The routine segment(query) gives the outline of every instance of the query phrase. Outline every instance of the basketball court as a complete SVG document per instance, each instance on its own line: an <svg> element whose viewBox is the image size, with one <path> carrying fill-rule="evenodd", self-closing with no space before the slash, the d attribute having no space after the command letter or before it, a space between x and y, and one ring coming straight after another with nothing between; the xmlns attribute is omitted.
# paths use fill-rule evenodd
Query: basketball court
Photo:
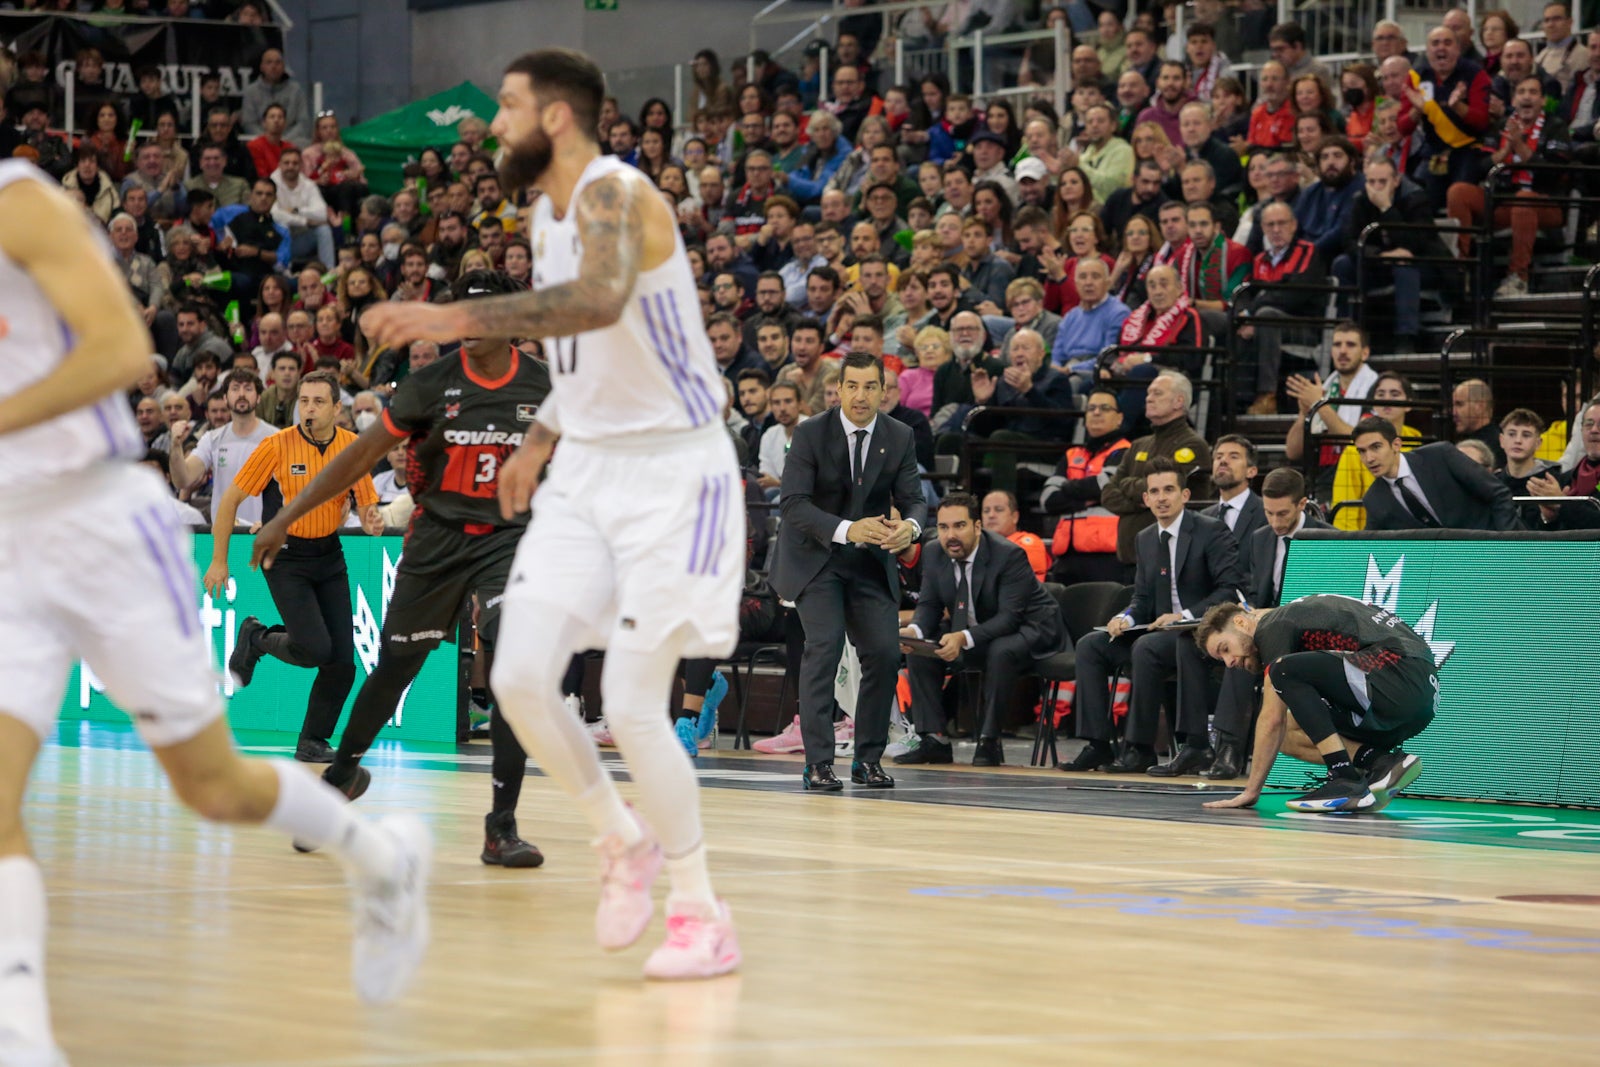
<svg viewBox="0 0 1600 1067"><path fill-rule="evenodd" d="M1260 811L1203 812L1202 797L1230 792L1218 785L1021 770L899 769L894 792L803 795L794 760L707 752L699 762L714 878L736 914L745 957L743 973L709 982L647 985L638 970L663 931L659 918L636 948L610 957L593 945L596 866L577 810L546 778L529 777L519 812L522 829L548 856L540 871L507 871L478 863L488 797L489 746L378 746L366 760L375 777L363 810L423 812L437 834L432 951L410 995L386 1009L361 1006L348 983L349 923L343 878L330 857L297 855L276 835L203 824L179 806L130 730L70 721L41 756L24 811L51 891L50 977L58 1038L77 1067L406 1067L427 1064L1280 1064L1322 1057L1411 1064L1595 1064L1600 1052L1592 1014L1600 968L1600 812L1399 799L1380 817L1303 816L1283 809L1287 790L1265 797ZM249 735L245 746L282 753Z"/></svg>

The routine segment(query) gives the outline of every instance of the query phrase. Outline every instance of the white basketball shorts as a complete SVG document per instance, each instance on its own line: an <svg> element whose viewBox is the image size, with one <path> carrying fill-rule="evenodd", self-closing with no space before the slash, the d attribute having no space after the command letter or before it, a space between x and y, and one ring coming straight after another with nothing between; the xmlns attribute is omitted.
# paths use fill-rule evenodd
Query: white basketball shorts
<svg viewBox="0 0 1600 1067"><path fill-rule="evenodd" d="M606 443L563 441L558 447L547 479L534 496L532 521L519 546L505 594L504 612L560 609L589 626L599 646L655 650L679 630L677 652L686 659L729 655L738 641L738 614L747 557L744 491L733 447L722 424L714 423L697 431Z"/></svg>
<svg viewBox="0 0 1600 1067"><path fill-rule="evenodd" d="M134 720L142 737L151 747L166 747L188 740L223 712L209 641L198 617L196 576L187 532L178 527L170 497L152 471L127 464L109 464L55 480L49 487L0 496L0 712L24 721L43 738L53 731L73 662L83 658L104 685L108 697Z"/></svg>

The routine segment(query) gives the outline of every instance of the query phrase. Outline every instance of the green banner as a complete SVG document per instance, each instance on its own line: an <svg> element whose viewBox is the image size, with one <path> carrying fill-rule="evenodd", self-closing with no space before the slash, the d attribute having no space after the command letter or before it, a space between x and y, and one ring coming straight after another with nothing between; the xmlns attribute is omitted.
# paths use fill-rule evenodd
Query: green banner
<svg viewBox="0 0 1600 1067"><path fill-rule="evenodd" d="M1472 540L1363 538L1358 535L1329 539L1295 539L1287 559L1283 600L1316 593L1334 593L1361 599L1399 615L1428 642L1440 667L1441 705L1431 727L1405 747L1424 758L1424 775L1408 794L1456 799L1600 806L1600 755L1592 741L1600 732L1600 656L1600 618L1594 611L1595 590L1600 588L1600 541L1502 537ZM1268 783L1279 786L1303 786L1310 765L1280 756Z"/></svg>
<svg viewBox="0 0 1600 1067"><path fill-rule="evenodd" d="M233 649L240 619L252 614L271 626L280 619L261 573L248 567L252 538L235 535L229 546L230 582L223 601L214 601L196 581L195 602L202 629L209 635L214 669L219 672L219 689L226 699L229 722L235 731L269 731L299 733L314 672L267 657L260 661L249 687L235 692L224 667ZM381 630L403 546L402 537L344 537L343 546L348 565L358 671L350 702L377 661ZM458 676L456 646L446 644L427 659L420 675L407 690L394 717L385 727L380 738L452 743L456 736ZM62 719L126 722L126 717L104 696L98 681L82 662L73 671L61 712ZM200 574L210 562L214 541L208 534L194 536L193 553Z"/></svg>

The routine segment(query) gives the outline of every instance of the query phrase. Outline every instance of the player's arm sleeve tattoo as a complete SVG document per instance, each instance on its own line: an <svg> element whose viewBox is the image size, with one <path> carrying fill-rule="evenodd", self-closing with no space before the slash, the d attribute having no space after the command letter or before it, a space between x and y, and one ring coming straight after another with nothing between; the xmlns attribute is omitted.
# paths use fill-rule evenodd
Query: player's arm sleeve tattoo
<svg viewBox="0 0 1600 1067"><path fill-rule="evenodd" d="M572 282L546 289L468 302L464 307L474 326L473 332L482 336L539 338L568 336L609 326L619 320L640 269L644 240L644 217L636 196L637 182L612 174L585 187L577 200L575 219L584 252L578 275Z"/></svg>

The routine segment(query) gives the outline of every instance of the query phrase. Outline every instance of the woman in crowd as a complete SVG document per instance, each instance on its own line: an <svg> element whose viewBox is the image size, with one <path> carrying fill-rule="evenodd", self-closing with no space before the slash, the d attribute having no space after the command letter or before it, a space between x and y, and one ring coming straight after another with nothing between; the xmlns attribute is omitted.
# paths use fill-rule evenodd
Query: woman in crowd
<svg viewBox="0 0 1600 1067"><path fill-rule="evenodd" d="M720 60L716 52L710 49L701 49L693 58L691 68L696 98L695 105L697 110L713 110L719 108L733 109L735 101L732 89L722 78Z"/></svg>
<svg viewBox="0 0 1600 1067"><path fill-rule="evenodd" d="M1500 74L1500 57L1506 42L1519 36L1521 27L1506 10L1493 10L1479 15L1479 37L1482 47L1483 55L1481 63L1486 73L1492 78Z"/></svg>
<svg viewBox="0 0 1600 1067"><path fill-rule="evenodd" d="M1085 172L1080 167L1074 166L1063 171L1058 184L1052 212L1052 230L1058 240L1065 242L1068 223L1074 215L1087 211L1098 212L1100 206L1094 201L1093 190Z"/></svg>
<svg viewBox="0 0 1600 1067"><path fill-rule="evenodd" d="M934 380L939 369L953 358L949 333L936 326L927 326L917 331L914 341L915 366L902 371L900 381L902 403L932 417L933 412Z"/></svg>
<svg viewBox="0 0 1600 1067"><path fill-rule="evenodd" d="M259 284L254 301L248 329L248 342L252 348L260 343L259 326L261 318L270 313L284 317L291 309L291 299L286 285L282 278L274 273L264 276Z"/></svg>
<svg viewBox="0 0 1600 1067"><path fill-rule="evenodd" d="M672 111L670 105L663 98L653 97L646 100L640 110L639 125L641 130L652 129L663 131L667 135L669 146L672 135Z"/></svg>
<svg viewBox="0 0 1600 1067"><path fill-rule="evenodd" d="M427 146L419 152L418 157L421 179L429 190L440 188L448 184L450 177L444 157L439 149Z"/></svg>
<svg viewBox="0 0 1600 1067"><path fill-rule="evenodd" d="M829 180L826 187L840 190L853 199L857 195L869 172L870 154L873 148L890 143L890 131L887 121L882 116L868 116L861 121L856 143Z"/></svg>
<svg viewBox="0 0 1600 1067"><path fill-rule="evenodd" d="M1013 107L1008 100L998 99L988 102L985 111L985 124L990 131L1002 137L1005 143L1005 158L1010 161L1017 157L1021 149L1021 134Z"/></svg>
<svg viewBox="0 0 1600 1067"><path fill-rule="evenodd" d="M325 111L317 116L313 143L305 148L302 154L303 174L319 187L326 202L340 217L330 216L330 223L337 227L345 216L353 217L358 213L361 200L369 194L369 188L364 179L364 168L358 156L343 143L337 116L332 111Z"/></svg>
<svg viewBox="0 0 1600 1067"><path fill-rule="evenodd" d="M80 143L92 145L96 150L101 170L109 176L113 182L120 183L127 173L128 163L125 157L127 146L121 111L114 103L104 102L96 109L94 131L85 136Z"/></svg>
<svg viewBox="0 0 1600 1067"><path fill-rule="evenodd" d="M1345 133L1360 153L1364 152L1366 139L1371 130L1380 88L1377 81L1375 69L1369 63L1357 62L1346 66L1341 76L1342 99L1347 109Z"/></svg>
<svg viewBox="0 0 1600 1067"><path fill-rule="evenodd" d="M1227 76L1217 79L1212 91L1211 98L1215 135L1242 157L1247 150L1250 113L1242 83L1235 77Z"/></svg>
<svg viewBox="0 0 1600 1067"><path fill-rule="evenodd" d="M657 128L648 128L641 132L638 144L638 155L636 166L653 181L658 181L662 170L671 163L668 134Z"/></svg>
<svg viewBox="0 0 1600 1067"><path fill-rule="evenodd" d="M194 229L187 224L178 224L169 229L165 240L167 252L158 269L167 293L167 309L174 311L184 303L195 299L211 303L210 295L212 291L205 286L203 278L219 269L209 253L201 254Z"/></svg>
<svg viewBox="0 0 1600 1067"><path fill-rule="evenodd" d="M387 300L387 294L377 277L370 269L358 264L345 270L339 280L337 291L337 305L341 313L340 328L341 336L353 345L357 343L356 338L360 333L357 323L361 312L374 303ZM475 253L487 261L486 256L474 249L469 251L468 255ZM467 258L464 254L463 265Z"/></svg>
<svg viewBox="0 0 1600 1067"><path fill-rule="evenodd" d="M992 180L978 182L974 188L972 209L974 214L989 224L991 228L991 252L1010 247L1013 243L1012 222L1014 211L1011 201L1003 186Z"/></svg>
<svg viewBox="0 0 1600 1067"><path fill-rule="evenodd" d="M1302 74L1293 80L1291 88L1291 101L1297 115L1322 114L1327 120L1333 130L1342 132L1344 128L1344 119L1327 85L1316 74Z"/></svg>
<svg viewBox="0 0 1600 1067"><path fill-rule="evenodd" d="M135 249L158 263L164 256L163 240L160 228L150 215L148 194L143 186L135 184L129 186L123 197L122 211L130 216L136 224L138 237Z"/></svg>
<svg viewBox="0 0 1600 1067"><path fill-rule="evenodd" d="M917 93L911 101L911 115L900 130L901 158L907 165L920 163L928 158L929 131L943 119L946 99L950 92L949 80L941 73L932 73L923 76L917 86Z"/></svg>
<svg viewBox="0 0 1600 1067"><path fill-rule="evenodd" d="M737 101L738 115L759 114L765 117L770 116L773 110L771 100L759 85L752 83L743 86L739 89Z"/></svg>
<svg viewBox="0 0 1600 1067"><path fill-rule="evenodd" d="M189 154L180 141L176 117L169 112L164 112L157 116L155 132L155 143L162 148L163 156L163 169L162 186L163 190L180 186L189 175Z"/></svg>
<svg viewBox="0 0 1600 1067"><path fill-rule="evenodd" d="M1131 142L1134 151L1136 168L1138 162L1148 159L1161 163L1168 157L1168 150L1172 148L1170 138L1160 125L1151 121L1136 123L1131 135ZM1163 164L1163 179L1172 178L1175 172L1167 169Z"/></svg>
<svg viewBox="0 0 1600 1067"><path fill-rule="evenodd" d="M1106 251L1109 242L1104 226L1098 215L1091 211L1080 211L1069 220L1064 247L1060 252L1049 250L1041 253L1040 258L1046 272L1045 293L1045 310L1064 316L1078 305L1079 299L1075 278L1077 264L1082 259L1097 255L1109 270L1113 268L1114 260Z"/></svg>
<svg viewBox="0 0 1600 1067"><path fill-rule="evenodd" d="M909 269L901 271L895 283L894 290L900 302L901 310L887 317L884 323L885 344L904 359L914 352L914 326L924 318L931 310L927 295L927 275L924 271Z"/></svg>
<svg viewBox="0 0 1600 1067"><path fill-rule="evenodd" d="M1162 244L1156 223L1144 215L1135 214L1124 227L1121 253L1112 267L1109 292L1131 309L1147 301L1145 278L1153 265L1155 254Z"/></svg>

